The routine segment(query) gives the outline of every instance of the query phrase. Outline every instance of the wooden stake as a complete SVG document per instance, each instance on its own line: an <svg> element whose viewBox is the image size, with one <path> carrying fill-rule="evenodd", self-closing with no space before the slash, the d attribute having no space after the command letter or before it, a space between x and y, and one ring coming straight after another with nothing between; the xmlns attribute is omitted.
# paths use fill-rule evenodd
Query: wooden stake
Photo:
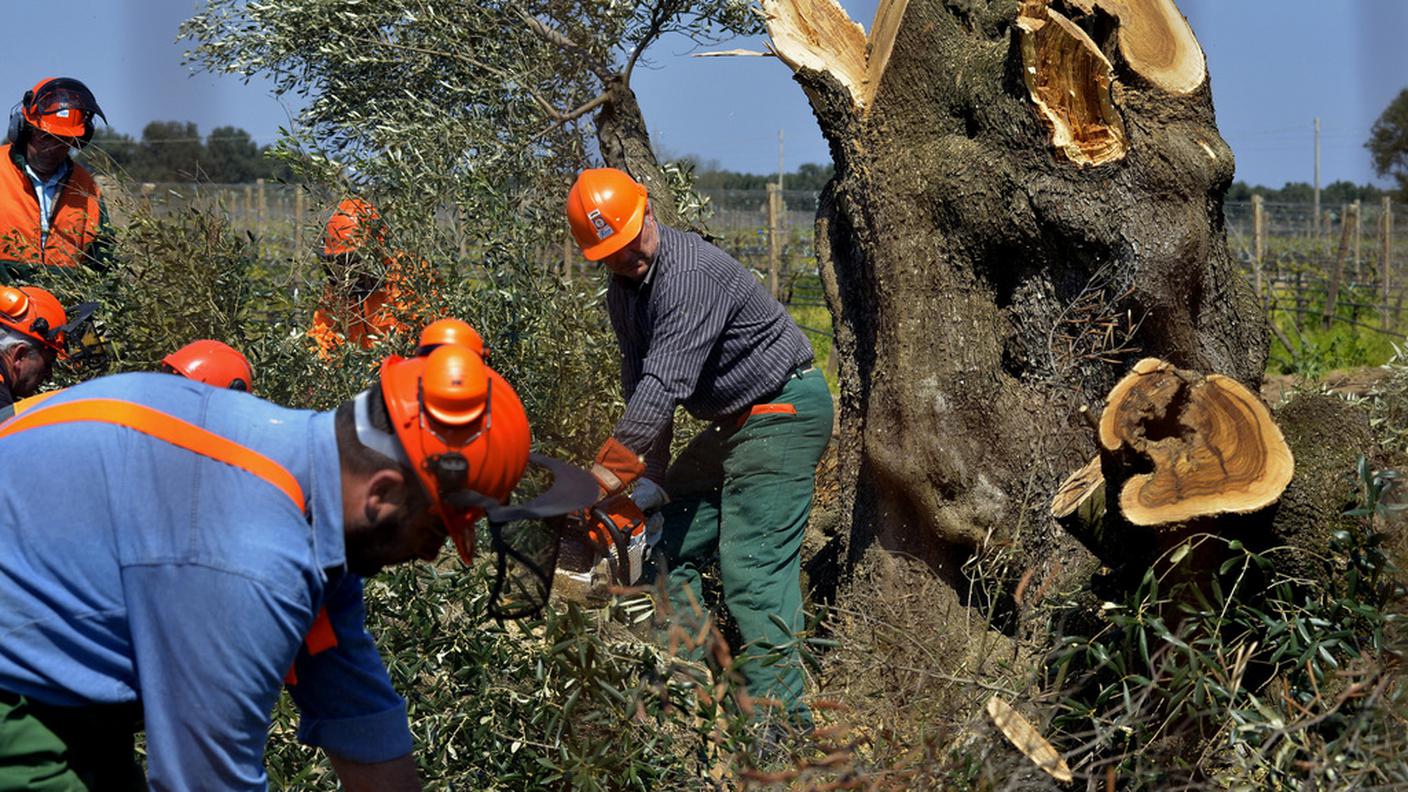
<svg viewBox="0 0 1408 792"><path fill-rule="evenodd" d="M1331 278L1323 315L1323 327L1328 330L1334 317L1337 306L1339 288L1348 252L1350 236L1352 232L1351 225L1357 224L1357 217L1351 208L1342 219L1342 228L1340 241L1334 267L1331 273Z"/></svg>
<svg viewBox="0 0 1408 792"><path fill-rule="evenodd" d="M267 202L264 177L256 179L257 200L256 221L256 232L259 242L259 249L261 257L267 255L267 249L265 241L265 221L267 206Z"/></svg>
<svg viewBox="0 0 1408 792"><path fill-rule="evenodd" d="M1392 214L1392 205L1390 197L1386 195L1381 200L1380 243L1380 283L1382 299L1381 304L1381 321L1384 327L1388 328L1392 324L1389 313L1389 306L1391 290Z"/></svg>
<svg viewBox="0 0 1408 792"><path fill-rule="evenodd" d="M781 237L781 216L783 208L781 192L777 184L770 182L767 186L768 200L767 204L769 239L768 267L769 275L769 289L775 298L779 296L779 283L778 283L782 244Z"/></svg>
<svg viewBox="0 0 1408 792"><path fill-rule="evenodd" d="M304 225L305 197L303 187L299 185L295 187L294 197L295 237L294 256L296 260L302 256L304 248Z"/></svg>
<svg viewBox="0 0 1408 792"><path fill-rule="evenodd" d="M1314 235L1318 243L1321 236L1321 215L1320 172L1320 118L1315 116L1314 123L1314 210L1315 214L1314 223Z"/></svg>
<svg viewBox="0 0 1408 792"><path fill-rule="evenodd" d="M1264 201L1262 195L1253 195L1253 260L1255 280L1255 294L1265 310L1266 298L1265 288L1263 282L1263 265L1264 243L1263 233L1264 221Z"/></svg>
<svg viewBox="0 0 1408 792"><path fill-rule="evenodd" d="M1360 200L1356 199L1353 204L1353 212L1356 219L1354 235L1354 269L1356 281L1361 281L1363 277L1361 266L1361 249L1362 233L1361 224L1358 219L1362 217L1362 205Z"/></svg>

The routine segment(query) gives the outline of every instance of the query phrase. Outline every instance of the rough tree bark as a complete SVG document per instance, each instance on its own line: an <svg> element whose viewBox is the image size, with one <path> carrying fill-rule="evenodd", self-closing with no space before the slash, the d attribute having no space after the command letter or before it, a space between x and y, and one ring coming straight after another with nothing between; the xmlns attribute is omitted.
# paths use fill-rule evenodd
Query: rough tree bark
<svg viewBox="0 0 1408 792"><path fill-rule="evenodd" d="M1078 408L1098 403L1135 360L1154 355L1186 370L1223 373L1255 389L1265 366L1265 324L1226 247L1222 200L1233 174L1233 154L1217 132L1203 53L1171 0L882 0L869 37L831 0L763 0L774 50L795 72L831 148L837 173L823 194L817 222L817 256L835 324L841 372L841 478L855 523L848 555L853 560L872 542L919 555L956 583L958 564L984 543L1015 542L1033 554L1062 541L1045 511L1061 479L1090 459L1096 448Z"/></svg>

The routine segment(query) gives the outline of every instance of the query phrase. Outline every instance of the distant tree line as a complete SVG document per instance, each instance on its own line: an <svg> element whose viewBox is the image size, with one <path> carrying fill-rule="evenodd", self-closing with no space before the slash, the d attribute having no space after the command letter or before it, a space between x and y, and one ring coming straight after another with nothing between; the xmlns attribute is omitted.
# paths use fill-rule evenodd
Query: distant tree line
<svg viewBox="0 0 1408 792"><path fill-rule="evenodd" d="M760 174L742 173L720 169L716 160L701 162L694 157L684 158L694 165L695 188L702 190L765 190L768 184L777 182L777 174ZM784 174L784 190L819 192L833 175L834 169L831 164L801 164L796 171Z"/></svg>
<svg viewBox="0 0 1408 792"><path fill-rule="evenodd" d="M708 191L718 190L763 191L768 184L777 182L777 174L762 174L742 173L719 168L717 161L701 161L687 157L694 167L695 188ZM1253 195L1260 195L1269 203L1314 203L1314 187L1306 182L1288 182L1278 189L1248 184L1237 180L1229 190L1225 199L1230 202L1251 202ZM1365 204L1376 203L1386 194L1393 195L1393 190L1385 190L1370 184L1358 185L1346 180L1340 180L1323 187L1321 191L1322 207L1330 208L1360 200ZM820 192L834 172L833 165L809 163L798 166L796 171L784 174L784 189L789 190Z"/></svg>
<svg viewBox="0 0 1408 792"><path fill-rule="evenodd" d="M1279 189L1260 186L1253 186L1238 180L1231 187L1226 196L1227 202L1251 202L1253 195L1260 195L1267 203L1314 204L1314 187L1306 182L1288 182ZM1339 180L1321 188L1321 208L1332 208L1358 200L1365 204L1377 204L1385 194L1393 195L1393 190L1385 190L1373 185L1358 185L1346 180Z"/></svg>
<svg viewBox="0 0 1408 792"><path fill-rule="evenodd" d="M82 158L100 172L113 175L126 181L143 182L175 182L246 183L261 178L272 180L289 177L286 167L266 155L268 147L258 145L247 131L233 126L216 127L208 136L202 137L195 122L155 121L145 126L139 139L103 127L99 128L90 146L84 149Z"/></svg>

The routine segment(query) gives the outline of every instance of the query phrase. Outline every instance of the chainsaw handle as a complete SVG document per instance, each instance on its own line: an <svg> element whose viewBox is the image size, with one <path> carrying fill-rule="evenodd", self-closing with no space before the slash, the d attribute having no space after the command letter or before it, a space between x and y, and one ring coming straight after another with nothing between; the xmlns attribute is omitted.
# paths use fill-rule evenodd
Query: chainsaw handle
<svg viewBox="0 0 1408 792"><path fill-rule="evenodd" d="M607 557L613 576L618 584L626 584L622 579L620 570L629 568L628 541L620 532L610 514L602 507L601 502L594 504L591 510L592 515L609 535L617 558L612 559L608 550Z"/></svg>

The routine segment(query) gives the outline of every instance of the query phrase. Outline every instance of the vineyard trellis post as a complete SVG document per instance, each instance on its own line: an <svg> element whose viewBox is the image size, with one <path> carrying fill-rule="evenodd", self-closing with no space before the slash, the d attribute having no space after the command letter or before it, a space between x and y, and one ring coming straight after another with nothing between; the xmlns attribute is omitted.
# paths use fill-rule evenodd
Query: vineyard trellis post
<svg viewBox="0 0 1408 792"><path fill-rule="evenodd" d="M775 298L779 297L779 271L781 262L782 242L781 235L782 215L785 210L780 187L777 183L768 183L767 190L768 240L769 238L768 256L769 288Z"/></svg>
<svg viewBox="0 0 1408 792"><path fill-rule="evenodd" d="M295 218L294 245L294 254L295 258L300 256L304 248L304 228L305 196L302 184L295 186L294 197L294 214Z"/></svg>
<svg viewBox="0 0 1408 792"><path fill-rule="evenodd" d="M1264 249L1264 198L1260 195L1253 195L1253 258L1255 282L1255 292L1258 300L1265 311L1267 303L1266 290L1263 283Z"/></svg>
<svg viewBox="0 0 1408 792"><path fill-rule="evenodd" d="M1362 218L1362 203L1360 199L1356 199L1353 204L1352 210L1356 219L1354 233L1354 269L1356 282L1362 280L1363 276L1361 261L1362 223L1358 221Z"/></svg>
<svg viewBox="0 0 1408 792"><path fill-rule="evenodd" d="M258 238L259 251L261 256L267 255L268 247L266 241L265 219L267 214L267 199L265 187L266 183L264 178L256 178L256 185L257 201L255 218L256 234Z"/></svg>
<svg viewBox="0 0 1408 792"><path fill-rule="evenodd" d="M1390 317L1389 308L1391 291L1392 269L1391 265L1392 243L1392 205L1391 198L1385 194L1381 200L1380 234L1381 238L1380 263L1381 309L1381 321L1385 328L1392 327L1395 317Z"/></svg>
<svg viewBox="0 0 1408 792"><path fill-rule="evenodd" d="M1323 327L1328 330L1336 312L1339 293L1350 242L1350 236L1353 232L1352 225L1357 225L1357 208L1352 206L1347 208L1341 220L1341 232L1339 245L1333 269L1330 274L1329 290L1326 299L1323 317Z"/></svg>

